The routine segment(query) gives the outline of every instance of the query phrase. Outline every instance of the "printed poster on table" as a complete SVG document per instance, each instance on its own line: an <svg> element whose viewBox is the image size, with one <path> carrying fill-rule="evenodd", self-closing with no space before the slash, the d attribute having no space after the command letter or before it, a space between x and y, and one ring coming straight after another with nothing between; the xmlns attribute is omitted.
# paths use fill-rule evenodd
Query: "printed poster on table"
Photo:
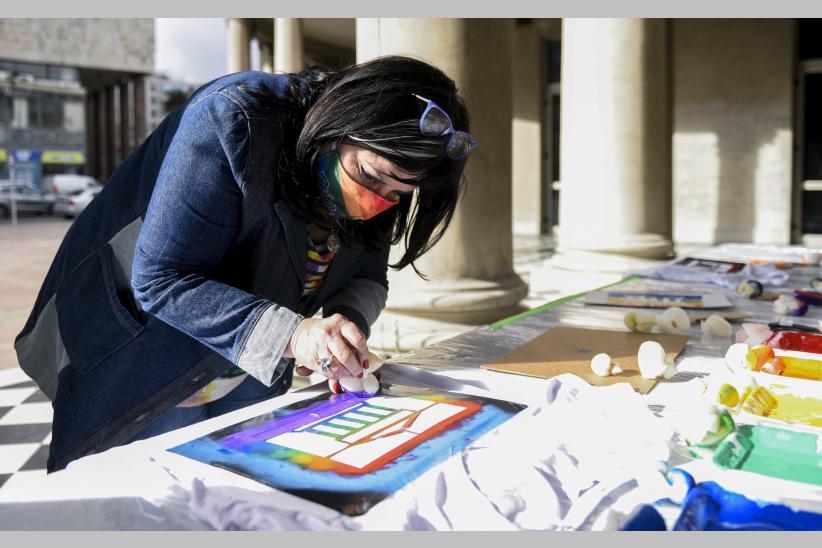
<svg viewBox="0 0 822 548"><path fill-rule="evenodd" d="M520 404L477 396L395 385L383 388L382 394L369 398L361 398L351 394L334 395L325 393L244 421L170 449L174 453L236 473L350 515L360 515L434 466L467 447L484 434L503 423L526 407Z"/></svg>

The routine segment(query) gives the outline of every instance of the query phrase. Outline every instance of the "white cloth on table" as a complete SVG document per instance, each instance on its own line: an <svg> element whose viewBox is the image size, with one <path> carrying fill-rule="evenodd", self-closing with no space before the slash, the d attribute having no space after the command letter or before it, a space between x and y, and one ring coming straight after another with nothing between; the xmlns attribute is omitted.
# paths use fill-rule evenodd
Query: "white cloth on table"
<svg viewBox="0 0 822 548"><path fill-rule="evenodd" d="M669 423L653 415L640 396L627 383L596 389L573 375L562 375L546 381L544 401L527 409L508 427L499 428L467 449L461 457L465 473L477 490L477 496L484 498L516 529L566 529L591 528L599 514L619 498L635 490L648 490L647 502L652 502L668 491L666 485L658 469L669 457L673 429Z"/></svg>
<svg viewBox="0 0 822 548"><path fill-rule="evenodd" d="M474 369L464 375L482 380L491 389L488 393L469 381L470 391L502 399L518 392L529 408L478 440L469 448L434 467L362 516L350 517L230 472L168 452L163 449L267 411L262 404L169 434L80 459L65 470L31 483L25 494L0 499L0 529L168 529L181 528L292 530L507 530L588 529L614 505L631 497L650 503L664 494L666 485L657 469L668 457L672 429L668 423L652 414L638 394L627 384L595 389L576 376L564 375L543 381ZM294 393L281 397L279 406L306 396ZM89 508L106 509L90 516Z"/></svg>
<svg viewBox="0 0 822 548"><path fill-rule="evenodd" d="M653 415L639 396L627 383L598 389L569 374L545 381L542 401L534 401L526 410L461 453L434 468L362 516L350 519L318 505L302 501L295 512L295 497L273 490L263 494L239 488L207 487L198 479L190 486L175 488L174 502L188 501L189 516L206 522L218 529L276 529L297 528L315 530L343 529L384 530L540 530L588 528L616 502L629 494L650 503L667 494L667 485L657 470L668 458L673 430L669 423Z"/></svg>
<svg viewBox="0 0 822 548"><path fill-rule="evenodd" d="M187 490L178 485L173 487L171 496L164 500L165 505L177 505L179 511L189 513L191 517L206 523L215 530L307 530L311 531L350 530L359 530L360 526L354 520L333 510L317 505L308 503L287 494L274 490L264 493L229 486L207 487L200 479L195 479Z"/></svg>
<svg viewBox="0 0 822 548"><path fill-rule="evenodd" d="M709 283L721 287L734 290L743 282L750 279L754 279L765 285L782 285L788 281L789 274L772 264L748 264L738 272L732 273L725 273L705 271L690 267L681 266L676 264L679 259L637 272L639 276L683 283Z"/></svg>

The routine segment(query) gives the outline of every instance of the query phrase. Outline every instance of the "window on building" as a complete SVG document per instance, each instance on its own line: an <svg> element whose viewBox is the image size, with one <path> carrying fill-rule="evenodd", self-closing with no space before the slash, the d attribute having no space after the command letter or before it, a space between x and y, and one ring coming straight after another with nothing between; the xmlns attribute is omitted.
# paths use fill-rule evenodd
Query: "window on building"
<svg viewBox="0 0 822 548"><path fill-rule="evenodd" d="M85 128L85 120L84 116L85 110L83 101L80 99L67 99L64 104L63 129L69 132L83 132Z"/></svg>
<svg viewBox="0 0 822 548"><path fill-rule="evenodd" d="M64 102L62 98L55 96L44 96L41 105L42 110L41 115L41 124L43 128L52 129L62 129L64 124Z"/></svg>
<svg viewBox="0 0 822 548"><path fill-rule="evenodd" d="M48 78L52 80L79 82L79 72L76 68L59 66L48 66Z"/></svg>
<svg viewBox="0 0 822 548"><path fill-rule="evenodd" d="M560 83L561 65L561 41L547 41L547 58L548 68L547 75L549 84L556 84Z"/></svg>
<svg viewBox="0 0 822 548"><path fill-rule="evenodd" d="M798 93L797 102L799 106L797 135L799 143L797 160L796 164L800 222L797 224L801 234L797 235L809 245L817 245L822 239L822 105L819 100L822 95L822 19L801 19L799 23L799 41L798 54L799 58Z"/></svg>
<svg viewBox="0 0 822 548"><path fill-rule="evenodd" d="M818 59L822 58L822 19L799 19L799 43L798 52L800 60L809 59Z"/></svg>
<svg viewBox="0 0 822 548"><path fill-rule="evenodd" d="M0 60L0 70L20 74L30 74L39 79L44 79L75 82L80 82L79 70L73 67L27 63L8 60Z"/></svg>
<svg viewBox="0 0 822 548"><path fill-rule="evenodd" d="M802 171L802 228L804 234L822 234L822 106L816 98L822 97L822 72L805 75L804 90L804 105L802 145L802 163L799 167Z"/></svg>
<svg viewBox="0 0 822 548"><path fill-rule="evenodd" d="M552 114L550 122L551 142L551 158L550 173L552 174L551 187L551 218L550 222L552 227L558 225L559 217L560 155L560 115L561 99L558 89L556 93L552 93L550 97Z"/></svg>
<svg viewBox="0 0 822 548"><path fill-rule="evenodd" d="M0 94L0 126L9 127L12 125L13 113L13 98L8 95Z"/></svg>
<svg viewBox="0 0 822 548"><path fill-rule="evenodd" d="M40 128L41 110L41 99L38 95L33 95L28 98L28 117L26 127L31 128Z"/></svg>
<svg viewBox="0 0 822 548"><path fill-rule="evenodd" d="M48 68L46 65L42 65L29 63L15 63L14 72L22 74L30 74L36 78L43 79L48 78Z"/></svg>
<svg viewBox="0 0 822 548"><path fill-rule="evenodd" d="M560 191L560 104L561 42L557 40L545 41L545 74L546 78L544 104L544 141L543 158L544 172L547 204L543 208L548 218L544 220L544 227L549 232L558 224Z"/></svg>
<svg viewBox="0 0 822 548"><path fill-rule="evenodd" d="M65 125L65 116L64 105L67 98L57 95L47 94L29 95L28 118L28 127L47 130L63 129Z"/></svg>
<svg viewBox="0 0 822 548"><path fill-rule="evenodd" d="M27 97L13 97L13 107L11 127L15 129L25 129L29 127L29 103Z"/></svg>

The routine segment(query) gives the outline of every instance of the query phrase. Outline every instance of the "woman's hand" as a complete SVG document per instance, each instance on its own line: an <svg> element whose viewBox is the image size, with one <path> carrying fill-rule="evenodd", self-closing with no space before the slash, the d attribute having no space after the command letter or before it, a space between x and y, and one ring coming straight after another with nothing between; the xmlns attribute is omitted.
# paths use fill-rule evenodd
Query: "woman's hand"
<svg viewBox="0 0 822 548"><path fill-rule="evenodd" d="M316 371L331 379L338 379L350 376L362 378L364 369L368 368L368 350L365 337L356 325L340 314L336 314L323 319L305 318L299 323L292 336L284 357L295 357L297 364L297 374L306 375ZM322 371L320 362L324 358L330 358L329 371Z"/></svg>

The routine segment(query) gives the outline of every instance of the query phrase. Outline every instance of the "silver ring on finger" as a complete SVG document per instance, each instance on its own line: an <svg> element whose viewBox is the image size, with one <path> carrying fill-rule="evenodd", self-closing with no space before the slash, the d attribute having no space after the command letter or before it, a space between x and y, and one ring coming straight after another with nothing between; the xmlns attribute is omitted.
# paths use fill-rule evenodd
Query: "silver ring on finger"
<svg viewBox="0 0 822 548"><path fill-rule="evenodd" d="M322 357L317 363L317 367L324 373L328 373L332 370L330 366L332 362L332 358L328 357Z"/></svg>

